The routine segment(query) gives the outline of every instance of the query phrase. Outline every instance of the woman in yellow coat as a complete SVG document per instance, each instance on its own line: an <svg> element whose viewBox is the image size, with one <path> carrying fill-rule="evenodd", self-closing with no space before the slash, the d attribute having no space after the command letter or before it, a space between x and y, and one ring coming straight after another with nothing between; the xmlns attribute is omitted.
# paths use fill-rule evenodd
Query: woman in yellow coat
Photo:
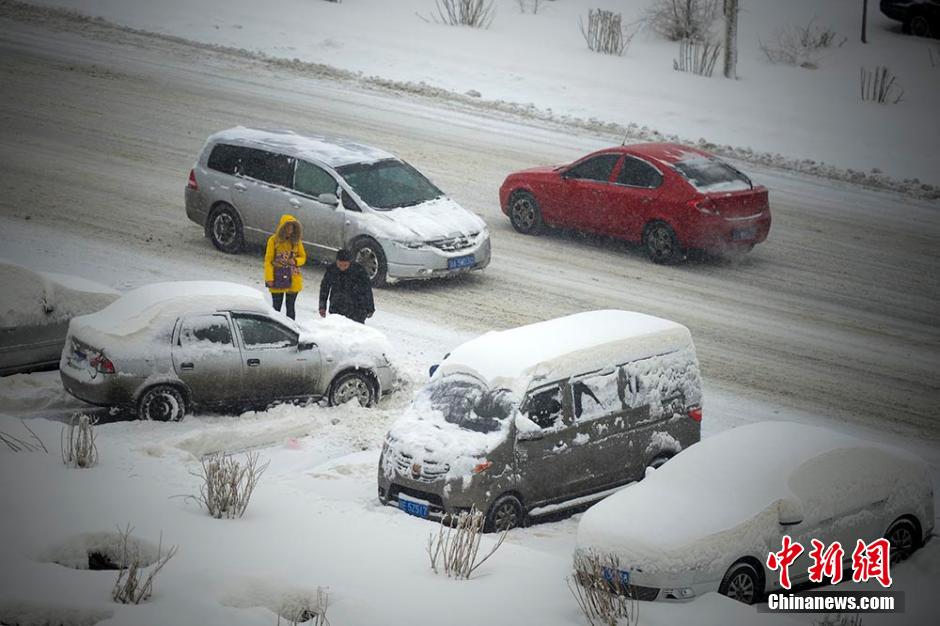
<svg viewBox="0 0 940 626"><path fill-rule="evenodd" d="M292 215L284 214L281 218L275 234L270 237L267 242L264 264L264 275L265 283L272 295L272 305L275 310L280 311L286 295L286 313L291 319L295 319L295 303L298 293L303 289L303 280L299 268L306 262L306 255L302 242L302 226Z"/></svg>

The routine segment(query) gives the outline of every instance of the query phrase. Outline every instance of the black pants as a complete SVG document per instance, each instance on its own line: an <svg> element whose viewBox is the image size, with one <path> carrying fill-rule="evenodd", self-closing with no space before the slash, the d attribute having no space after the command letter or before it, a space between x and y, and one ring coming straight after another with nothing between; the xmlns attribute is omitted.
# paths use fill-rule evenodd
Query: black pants
<svg viewBox="0 0 940 626"><path fill-rule="evenodd" d="M290 319L295 319L295 304L298 294L297 292L292 293L288 292L289 293L272 293L272 306L276 311L280 311L286 295L286 314Z"/></svg>

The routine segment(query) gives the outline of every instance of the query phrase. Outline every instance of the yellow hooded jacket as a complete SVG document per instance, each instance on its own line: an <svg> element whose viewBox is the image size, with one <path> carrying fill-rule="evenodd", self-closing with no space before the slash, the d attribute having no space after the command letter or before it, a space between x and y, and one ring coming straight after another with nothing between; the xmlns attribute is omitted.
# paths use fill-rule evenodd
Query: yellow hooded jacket
<svg viewBox="0 0 940 626"><path fill-rule="evenodd" d="M293 274L290 289L278 289L270 288L271 293L297 293L303 289L303 280L299 268L306 262L306 254L302 242L302 226L292 215L285 214L281 217L276 233L268 238L264 262L264 279L266 283L274 280L274 263L276 258L290 258L292 254L296 262L296 269ZM290 239L283 239L280 235L283 228L289 222L294 224L298 235L296 244L292 243Z"/></svg>

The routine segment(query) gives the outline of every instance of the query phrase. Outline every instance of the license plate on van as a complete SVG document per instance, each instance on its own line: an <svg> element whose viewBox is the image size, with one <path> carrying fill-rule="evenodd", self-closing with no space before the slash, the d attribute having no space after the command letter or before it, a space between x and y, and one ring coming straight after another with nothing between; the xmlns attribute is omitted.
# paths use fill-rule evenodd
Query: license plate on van
<svg viewBox="0 0 940 626"><path fill-rule="evenodd" d="M475 266L475 256L471 254L472 255L467 255L448 259L448 269L457 269Z"/></svg>
<svg viewBox="0 0 940 626"><path fill-rule="evenodd" d="M751 228L737 229L733 230L732 235L733 240L737 241L742 240L748 240L756 238L757 231L756 227L749 227Z"/></svg>
<svg viewBox="0 0 940 626"><path fill-rule="evenodd" d="M411 515L423 518L427 518L429 514L429 502L413 498L399 493L398 500L398 508L403 511Z"/></svg>

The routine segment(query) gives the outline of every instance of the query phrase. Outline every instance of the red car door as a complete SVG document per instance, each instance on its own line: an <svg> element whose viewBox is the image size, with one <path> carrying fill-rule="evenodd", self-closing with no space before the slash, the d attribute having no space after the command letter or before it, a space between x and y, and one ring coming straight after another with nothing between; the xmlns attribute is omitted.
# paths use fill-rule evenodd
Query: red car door
<svg viewBox="0 0 940 626"><path fill-rule="evenodd" d="M641 159L626 155L616 172L614 183L610 185L602 204L605 234L635 241L641 241L643 228L650 218L652 209L658 205L663 182L663 175L652 165Z"/></svg>
<svg viewBox="0 0 940 626"><path fill-rule="evenodd" d="M563 207L558 216L558 225L589 231L600 231L605 221L603 208L611 185L611 176L621 155L614 153L607 153L592 156L575 164L561 174L562 179L559 202Z"/></svg>

